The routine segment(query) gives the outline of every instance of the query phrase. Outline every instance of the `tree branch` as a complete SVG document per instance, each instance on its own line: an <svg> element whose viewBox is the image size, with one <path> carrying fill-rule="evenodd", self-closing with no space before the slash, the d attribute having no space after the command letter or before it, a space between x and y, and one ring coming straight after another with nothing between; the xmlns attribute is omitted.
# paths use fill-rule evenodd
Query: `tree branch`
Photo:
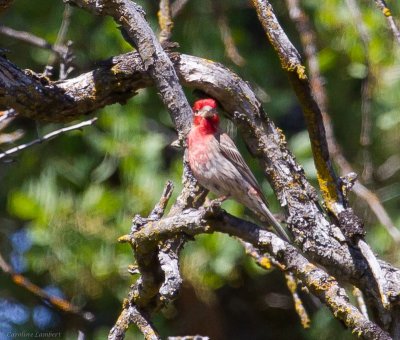
<svg viewBox="0 0 400 340"><path fill-rule="evenodd" d="M362 148L363 162L362 178L367 183L371 181L373 172L373 166L370 153L372 125L373 125L371 114L371 103L376 81L375 80L375 76L376 70L374 72L371 64L369 47L370 43L370 39L368 31L362 19L361 12L356 0L346 0L347 5L353 17L361 42L364 52L363 54L367 70L367 74L362 81L361 92L361 121L360 144Z"/></svg>
<svg viewBox="0 0 400 340"><path fill-rule="evenodd" d="M157 221L150 221L139 230L125 237L125 240L130 242L136 251L144 254L161 240L169 239L178 234L185 234L193 236L204 233L211 233L217 231L229 234L251 244L262 252L267 252L277 259L291 272L315 295L328 306L336 317L341 320L354 332L367 339L390 339L389 335L372 322L365 318L359 310L351 304L344 290L340 288L336 280L314 265L301 255L296 248L283 241L272 233L261 229L255 225L220 211L218 206L211 206L207 208L201 207L197 209L185 209L180 215L169 216Z"/></svg>
<svg viewBox="0 0 400 340"><path fill-rule="evenodd" d="M172 35L173 21L172 22L171 8L170 1L168 0L160 0L159 10L158 14L158 18L161 31L159 35L160 44L166 41L169 41Z"/></svg>
<svg viewBox="0 0 400 340"><path fill-rule="evenodd" d="M65 54L67 50L66 46L58 44L53 45L48 42L44 39L33 34L29 32L19 31L9 27L0 25L0 33L7 36L27 43L40 48L49 50L59 55Z"/></svg>
<svg viewBox="0 0 400 340"><path fill-rule="evenodd" d="M190 0L176 0L172 3L171 8L171 13L173 18L174 18L180 14L180 13L188 2Z"/></svg>
<svg viewBox="0 0 400 340"><path fill-rule="evenodd" d="M297 292L297 284L296 280L294 276L291 272L286 271L286 267L281 263L274 258L268 253L261 254L259 250L249 243L241 241L245 249L247 254L254 258L256 262L261 268L266 269L270 269L272 264L277 268L285 272L284 274L286 280L287 286L292 296L294 304L295 309L300 319L302 326L306 329L310 327L311 321L307 312Z"/></svg>
<svg viewBox="0 0 400 340"><path fill-rule="evenodd" d="M192 111L179 82L176 72L170 59L164 51L144 17L145 14L142 8L130 0L104 0L100 1L94 0L63 0L67 3L73 3L97 15L108 15L113 17L115 21L122 25L127 34L130 38L128 42L132 43L137 48L145 69L148 72L161 96L162 101L168 109L175 126L183 138L188 132L191 125L192 115Z"/></svg>
<svg viewBox="0 0 400 340"><path fill-rule="evenodd" d="M224 45L225 49L225 54L232 62L238 66L245 66L246 61L240 54L235 44L232 33L230 27L228 23L228 19L224 12L223 6L222 2L214 1L213 6L214 11L217 21L222 41Z"/></svg>
<svg viewBox="0 0 400 340"><path fill-rule="evenodd" d="M186 239L186 235L175 235L168 239L161 240L144 249L140 246L136 246L132 244L137 262L137 268L141 276L135 284L131 287L128 300L124 304L121 314L109 335L109 339L117 339L114 334L124 334L129 324L133 322L140 328L139 324L140 320L133 316L128 318L129 314L141 311L140 316L144 313L150 314L156 311L164 305L172 301L177 297L182 281L179 271L178 255ZM191 208L197 208L204 202L207 192L197 184L197 182L192 175L186 162L184 163L183 186L183 190L170 210L169 215L174 214L180 214L184 209ZM161 219L164 213L167 204L172 192L172 183L168 182L159 202L150 214L148 218L144 219L137 215L134 220L131 235L139 231L144 225L150 221L157 221ZM128 235L119 238L119 242L129 242L131 237Z"/></svg>
<svg viewBox="0 0 400 340"><path fill-rule="evenodd" d="M93 125L97 121L97 117L84 121L74 125L56 130L49 133L40 138L34 140L24 144L19 145L4 152L0 154L0 159L9 156L26 149L32 146L52 139L60 135L70 131L81 129L87 126Z"/></svg>
<svg viewBox="0 0 400 340"><path fill-rule="evenodd" d="M110 15L121 24L138 50L145 69L149 73L161 95L162 100L169 110L176 127L181 136L185 136L190 127L192 112L181 87L171 61L161 47L144 18L142 8L131 2L123 0L119 1L105 1L100 4L96 2L72 1L80 6L97 13ZM179 243L165 242L170 247L164 247L158 256L157 245L146 250L145 255L136 250L135 254L141 277L131 290L129 300L131 305L141 309L145 308L150 311L159 309L160 301L156 296L163 279L162 269L164 269L166 279L164 290L168 293L170 275L168 268L175 272L177 268L166 267L167 263L164 258L173 257L180 247ZM142 221L137 217L134 223L133 230L140 228ZM155 217L160 218L163 211ZM110 338L113 336L111 331Z"/></svg>
<svg viewBox="0 0 400 340"><path fill-rule="evenodd" d="M328 209L338 218L340 213L344 210L345 201L342 194L338 188L338 180L331 163L320 109L311 94L310 87L304 67L301 63L301 58L299 53L290 41L281 27L275 15L272 7L268 0L252 0L258 16L268 38L278 55L283 69L287 74L291 84L300 102L306 120L314 158L314 162L318 173L318 179L320 188L325 202Z"/></svg>
<svg viewBox="0 0 400 340"><path fill-rule="evenodd" d="M374 0L376 4L376 5L382 12L386 18L395 40L396 40L399 45L400 43L400 31L392 15L391 11L387 6L385 1L383 0Z"/></svg>
<svg viewBox="0 0 400 340"><path fill-rule="evenodd" d="M124 302L124 307L116 323L111 330L108 339L111 340L120 340L124 339L126 331L131 323L136 324L144 336L146 340L156 340L161 339L148 317L144 312L139 309L134 305L131 305L126 299Z"/></svg>

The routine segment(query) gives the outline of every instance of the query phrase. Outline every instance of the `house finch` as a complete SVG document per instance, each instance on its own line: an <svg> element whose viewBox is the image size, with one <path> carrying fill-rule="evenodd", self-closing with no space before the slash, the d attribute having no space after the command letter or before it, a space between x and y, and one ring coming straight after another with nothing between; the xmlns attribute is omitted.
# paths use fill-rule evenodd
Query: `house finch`
<svg viewBox="0 0 400 340"><path fill-rule="evenodd" d="M202 186L219 196L223 200L229 198L234 199L265 219L270 224L273 226L282 238L288 241L288 237L286 233L268 209L267 202L256 179L249 168L232 140L226 133L222 133L219 129L219 117L216 109L217 107L216 101L212 99L202 99L195 102L193 107L194 117L192 128L188 135L188 143L187 148L189 164L195 177Z"/></svg>

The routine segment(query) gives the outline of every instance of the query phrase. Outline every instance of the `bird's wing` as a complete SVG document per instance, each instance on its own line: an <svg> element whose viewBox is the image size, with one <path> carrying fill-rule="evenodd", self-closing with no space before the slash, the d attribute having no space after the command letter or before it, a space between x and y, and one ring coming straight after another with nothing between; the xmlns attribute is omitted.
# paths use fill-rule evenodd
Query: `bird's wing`
<svg viewBox="0 0 400 340"><path fill-rule="evenodd" d="M257 181L252 172L244 160L231 138L225 133L221 133L219 136L219 144L221 152L235 167L250 185L258 192L260 196L267 205L266 200L263 194Z"/></svg>

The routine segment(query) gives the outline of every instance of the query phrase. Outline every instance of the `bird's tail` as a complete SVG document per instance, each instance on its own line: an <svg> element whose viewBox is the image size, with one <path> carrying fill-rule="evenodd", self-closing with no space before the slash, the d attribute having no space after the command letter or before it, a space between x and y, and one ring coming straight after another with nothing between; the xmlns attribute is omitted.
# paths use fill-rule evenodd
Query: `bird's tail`
<svg viewBox="0 0 400 340"><path fill-rule="evenodd" d="M282 239L289 243L291 242L289 237L286 231L285 230L276 219L270 211L268 207L263 203L262 206L262 211L260 211L260 212L272 226Z"/></svg>

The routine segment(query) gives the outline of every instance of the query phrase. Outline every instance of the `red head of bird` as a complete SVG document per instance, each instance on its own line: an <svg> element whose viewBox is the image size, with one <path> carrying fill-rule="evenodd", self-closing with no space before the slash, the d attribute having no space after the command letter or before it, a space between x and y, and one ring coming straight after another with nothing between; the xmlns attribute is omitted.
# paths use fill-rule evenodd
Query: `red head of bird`
<svg viewBox="0 0 400 340"><path fill-rule="evenodd" d="M195 127L199 127L204 133L213 133L218 130L219 122L219 118L217 110L217 104L215 100L210 98L205 99L201 99L196 101L193 106L194 116L193 123Z"/></svg>

